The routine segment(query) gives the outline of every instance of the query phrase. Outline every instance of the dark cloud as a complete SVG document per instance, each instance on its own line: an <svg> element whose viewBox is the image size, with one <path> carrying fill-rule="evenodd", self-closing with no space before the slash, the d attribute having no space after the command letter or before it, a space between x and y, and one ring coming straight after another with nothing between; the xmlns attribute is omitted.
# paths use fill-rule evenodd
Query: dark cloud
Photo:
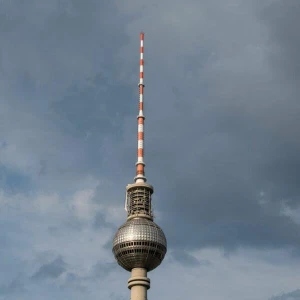
<svg viewBox="0 0 300 300"><path fill-rule="evenodd" d="M108 228L116 229L116 227L112 224L106 221L105 218L104 214L100 212L98 212L95 216L94 220L93 225L95 229L100 229L105 227Z"/></svg>
<svg viewBox="0 0 300 300"><path fill-rule="evenodd" d="M278 296L271 297L269 300L299 300L300 298L300 291L299 289L288 293L284 293Z"/></svg>
<svg viewBox="0 0 300 300"><path fill-rule="evenodd" d="M267 5L264 8L261 13L262 20L267 24L270 35L271 48L269 49L271 63L276 69L276 74L287 76L289 80L300 80L300 57L299 53L300 47L300 38L298 33L300 8L298 0L291 0L287 2L282 0L279 1L272 1Z"/></svg>
<svg viewBox="0 0 300 300"><path fill-rule="evenodd" d="M0 66L1 74L6 74L1 80L6 90L3 105L9 107L15 121L12 125L6 113L2 119L1 133L4 145L18 144L18 149L23 149L24 160L29 159L34 151L34 165L30 169L37 178L40 186L44 180L45 188L49 188L49 176L58 189L62 183L62 190L66 188L65 182L77 175L79 180L86 174L99 174L107 158L104 154L110 147L106 141L118 139L122 131L121 122L128 109L125 101L120 101L123 94L130 94L131 88L126 85L118 84L123 88L115 89L115 83L119 74L120 64L112 64L120 49L127 39L122 24L128 20L116 8L114 3L110 1L99 2L91 0L86 5L74 0L60 2L54 1L40 1L38 5L33 1L28 1L25 6L16 2L1 1L0 9L2 15L0 29L1 33ZM27 132L33 132L33 127L37 128L30 138ZM3 133L9 126L10 136ZM63 180L58 179L58 174L64 176ZM21 136L27 137L24 144ZM60 136L64 136L60 141L56 139Z"/></svg>
<svg viewBox="0 0 300 300"><path fill-rule="evenodd" d="M115 263L99 262L95 265L94 265L91 271L91 275L90 273L91 278L96 279L100 279L106 277L113 271L118 268L117 264Z"/></svg>
<svg viewBox="0 0 300 300"><path fill-rule="evenodd" d="M200 261L195 257L191 255L184 251L175 250L170 253L171 259L187 267L207 266L212 265L210 264L212 263L207 260L200 260Z"/></svg>
<svg viewBox="0 0 300 300"><path fill-rule="evenodd" d="M109 250L110 251L112 250L112 246L113 240L114 235L118 228L116 226L115 231L111 236L109 240L105 243L103 247L105 250Z"/></svg>
<svg viewBox="0 0 300 300"><path fill-rule="evenodd" d="M161 224L167 234L170 246L182 249L188 247L199 248L212 246L231 251L241 246L265 248L293 247L299 250L298 225L281 213L282 203L293 208L299 206L300 146L297 137L300 109L297 101L299 93L295 79L285 75L284 67L273 68L273 47L290 47L280 37L275 25L282 1L276 1L270 5L261 2L253 9L245 4L228 11L226 6L216 9L206 2L199 4L199 11L207 11L207 27L211 26L210 20L216 20L218 31L213 32L209 41L205 40L207 33L198 26L191 28L188 35L180 38L196 40L192 48L181 47L179 41L179 34L166 25L159 30L165 38L162 39L149 29L146 36L146 88L145 92L146 110L146 170L149 181L155 186L154 206L165 214ZM125 186L134 174L136 127L135 120L136 102L129 102L133 98L132 91L119 84L120 88L113 101L103 102L107 109L107 123L114 118L114 108L120 105L122 117L112 124L113 135L102 149L104 154L101 167L106 170L106 178L114 180L116 186ZM95 99L99 99L97 85L100 81L96 75L93 86L80 90L80 98L76 93L57 104L57 112L61 109L65 116L76 116L76 111L69 114L83 98L90 99L93 110L101 110ZM116 190L108 186L101 188L102 193L111 195L110 202L122 203L124 197L122 188ZM281 15L280 22L287 32L292 31L288 10L294 10L294 1L284 4L285 15ZM108 89L103 95L106 100L115 93L107 82ZM99 121L89 108L85 108L87 117L91 117L99 125ZM177 46L170 51L167 59L162 55L174 42ZM128 76L131 85L132 67L128 65ZM92 143L95 150L100 143L97 138ZM244 27L238 30L235 25L242 21ZM75 106L68 113L68 108L74 100ZM81 127L86 131L91 126L87 123ZM95 170L101 166L91 162ZM131 51L137 45L128 44ZM156 13L149 7L149 15ZM226 35L226 39L218 35L222 32ZM121 50L126 54L126 44ZM174 219L178 222L174 231ZM262 205L262 200L270 204ZM116 76L111 73L111 80ZM130 54L130 62L134 55ZM277 52L281 56L287 55ZM281 81L282 76L287 79Z"/></svg>
<svg viewBox="0 0 300 300"><path fill-rule="evenodd" d="M261 13L253 13L253 24L248 28L249 24L244 21L244 26L235 36L228 34L227 40L221 40L222 45L240 38L239 48L240 52L222 59L217 57L220 68L215 70L217 64L213 61L204 66L190 66L191 70L201 75L187 79L183 77L185 73L173 75L174 83L165 80L163 89L169 90L169 95L160 94L151 88L146 90L147 99L155 102L148 112L146 137L151 136L146 145L147 176L156 188L157 195L154 202L165 214L161 224L167 233L169 245L180 248L191 247L195 248L213 246L233 250L240 246L266 248L294 247L300 250L299 226L281 212L283 202L293 208L299 205L300 168L299 143L297 137L300 113L298 84L287 76L284 84L280 79L284 71L282 66L278 69L270 68L271 55L276 27L272 23L280 9L273 11L261 2L261 10L270 10L268 20L262 21ZM289 9L292 16L297 15L293 10L296 2L274 1L286 6L280 20L288 34L292 22L289 18ZM262 36L262 40L243 39L240 35L247 30L251 30L257 26L262 30L255 33ZM224 15L218 22L218 27L228 28ZM278 37L275 42L282 47L290 46ZM180 92L173 93L171 87L175 84ZM200 44L197 59L202 60ZM269 204L261 205L262 200L266 200ZM266 31L270 38L263 38ZM157 82L150 77L152 83ZM174 220L177 222L175 231ZM242 67L237 69L237 64ZM159 109L155 110L155 104Z"/></svg>
<svg viewBox="0 0 300 300"><path fill-rule="evenodd" d="M59 286L61 290L67 290L65 291L71 290L85 294L89 292L89 291L86 285L85 284L86 278L78 275L74 273L70 272L66 273L66 274L64 282Z"/></svg>
<svg viewBox="0 0 300 300"><path fill-rule="evenodd" d="M10 192L13 193L23 191L21 192L26 192L30 187L31 183L29 178L17 172L10 170L4 166L1 166L1 163L0 165L0 188L5 189Z"/></svg>
<svg viewBox="0 0 300 300"><path fill-rule="evenodd" d="M33 279L37 280L41 280L50 278L54 279L59 277L60 275L66 271L66 267L67 265L62 258L63 257L57 257L56 259L49 263L42 265L32 277Z"/></svg>

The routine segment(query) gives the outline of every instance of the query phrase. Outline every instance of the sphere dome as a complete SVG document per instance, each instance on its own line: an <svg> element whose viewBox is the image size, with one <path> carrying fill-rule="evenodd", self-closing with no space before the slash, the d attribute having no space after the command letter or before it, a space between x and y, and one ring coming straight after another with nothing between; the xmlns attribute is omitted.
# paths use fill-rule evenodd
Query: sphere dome
<svg viewBox="0 0 300 300"><path fill-rule="evenodd" d="M167 251L167 243L166 238L161 228L150 219L136 217L129 220L120 227L114 237L113 242L113 252L118 264L122 266L126 270L130 271L134 268L144 268L150 271L160 265Z"/></svg>

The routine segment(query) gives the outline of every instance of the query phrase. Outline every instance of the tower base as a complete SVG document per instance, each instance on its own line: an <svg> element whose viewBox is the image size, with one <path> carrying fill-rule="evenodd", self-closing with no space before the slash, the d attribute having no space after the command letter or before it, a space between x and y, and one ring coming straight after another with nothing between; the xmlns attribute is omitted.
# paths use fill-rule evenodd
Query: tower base
<svg viewBox="0 0 300 300"><path fill-rule="evenodd" d="M131 296L130 300L147 300L147 291L150 287L150 280L147 276L147 270L143 268L133 268L131 272L131 276L128 281L128 287L131 291Z"/></svg>

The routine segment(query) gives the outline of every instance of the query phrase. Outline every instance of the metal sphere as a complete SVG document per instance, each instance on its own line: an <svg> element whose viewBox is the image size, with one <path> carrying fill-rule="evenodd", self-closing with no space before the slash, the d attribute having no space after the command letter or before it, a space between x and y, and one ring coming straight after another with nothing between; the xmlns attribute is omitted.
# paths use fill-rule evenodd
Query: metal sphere
<svg viewBox="0 0 300 300"><path fill-rule="evenodd" d="M164 234L161 228L151 220L144 218L134 218L129 220L118 229L113 241L113 252L118 263L120 265L126 270L130 271L134 268L144 268L150 271L156 268L163 260L167 250L167 242Z"/></svg>

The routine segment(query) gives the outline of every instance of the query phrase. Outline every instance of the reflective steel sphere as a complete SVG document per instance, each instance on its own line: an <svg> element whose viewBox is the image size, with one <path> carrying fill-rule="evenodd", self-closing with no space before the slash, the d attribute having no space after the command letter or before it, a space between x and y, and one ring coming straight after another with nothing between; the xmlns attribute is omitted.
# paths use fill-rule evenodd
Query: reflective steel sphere
<svg viewBox="0 0 300 300"><path fill-rule="evenodd" d="M129 220L118 229L113 241L113 252L118 263L120 265L126 270L130 271L134 268L145 268L150 271L156 268L163 260L167 250L167 242L164 234L161 228L152 221L145 218L134 218Z"/></svg>

